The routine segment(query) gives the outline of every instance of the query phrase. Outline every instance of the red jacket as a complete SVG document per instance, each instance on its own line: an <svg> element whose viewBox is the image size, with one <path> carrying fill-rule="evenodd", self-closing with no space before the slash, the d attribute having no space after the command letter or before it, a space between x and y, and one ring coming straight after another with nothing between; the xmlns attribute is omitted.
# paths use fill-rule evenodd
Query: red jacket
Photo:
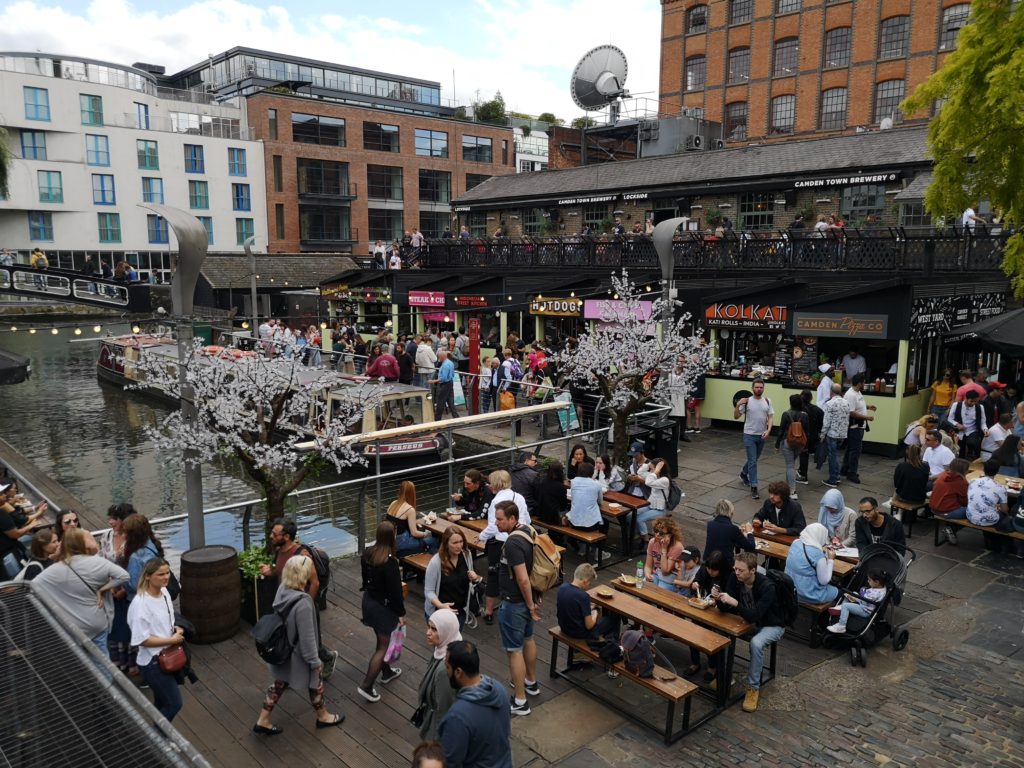
<svg viewBox="0 0 1024 768"><path fill-rule="evenodd" d="M968 502L967 497L968 483L964 477L950 470L946 470L935 479L929 506L934 513L945 514L962 507L966 507Z"/></svg>

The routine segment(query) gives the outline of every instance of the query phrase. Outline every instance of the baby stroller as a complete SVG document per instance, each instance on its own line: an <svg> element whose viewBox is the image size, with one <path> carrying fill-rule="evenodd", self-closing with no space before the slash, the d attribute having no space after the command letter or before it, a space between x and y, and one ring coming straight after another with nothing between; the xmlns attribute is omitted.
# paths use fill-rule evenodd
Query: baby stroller
<svg viewBox="0 0 1024 768"><path fill-rule="evenodd" d="M895 609L901 602L908 569L915 559L915 553L909 548L895 547L886 543L879 543L868 546L863 552L856 568L850 572L847 583L841 590L835 606L840 607L847 595L858 597L860 589L868 586L868 574L876 569L886 571L889 577L884 597L866 618L851 614L846 623L846 632L838 634L828 633L825 639L848 643L851 665L866 667L866 650L888 636L896 651L903 650L909 639L909 631L895 625Z"/></svg>

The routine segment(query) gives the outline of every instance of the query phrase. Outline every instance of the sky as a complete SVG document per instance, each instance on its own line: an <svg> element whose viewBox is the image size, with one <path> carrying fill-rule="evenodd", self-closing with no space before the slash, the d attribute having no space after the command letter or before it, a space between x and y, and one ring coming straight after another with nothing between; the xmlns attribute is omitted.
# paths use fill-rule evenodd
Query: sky
<svg viewBox="0 0 1024 768"><path fill-rule="evenodd" d="M593 46L611 43L623 49L629 64L627 87L635 97L657 98L660 27L660 0L426 0L391 0L378 6L365 0L309 0L287 5L257 0L91 0L27 0L0 2L0 50L69 54L129 65L138 61L162 65L172 73L236 46L246 46L441 82L442 100L453 99L460 104L490 98L500 89L509 109L533 115L548 111L567 121L582 114L569 95L569 82L576 62Z"/></svg>

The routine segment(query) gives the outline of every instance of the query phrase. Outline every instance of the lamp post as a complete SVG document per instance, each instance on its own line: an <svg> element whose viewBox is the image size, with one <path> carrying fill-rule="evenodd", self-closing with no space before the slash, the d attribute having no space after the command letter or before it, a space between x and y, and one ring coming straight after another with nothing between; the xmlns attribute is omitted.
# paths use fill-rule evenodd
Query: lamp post
<svg viewBox="0 0 1024 768"><path fill-rule="evenodd" d="M140 204L139 207L150 210L165 219L177 238L179 248L176 267L171 279L172 312L177 331L178 369L181 412L187 424L194 425L198 415L194 400L194 389L187 379L186 365L193 341L192 313L195 288L208 247L208 234L202 223L194 216L178 208L153 204ZM196 455L193 449L186 449L183 455L185 467L186 497L190 549L205 546L205 526L203 514L202 475L200 464L194 461Z"/></svg>
<svg viewBox="0 0 1024 768"><path fill-rule="evenodd" d="M689 220L685 217L675 217L661 222L656 225L652 234L652 240L661 266L663 308L662 321L662 338L664 343L670 328L673 316L673 309L671 293L671 287L674 267L673 244L674 235L679 226L683 225Z"/></svg>
<svg viewBox="0 0 1024 768"><path fill-rule="evenodd" d="M252 321L252 334L255 339L259 339L259 331L257 297L257 275L255 254L253 254L251 247L255 240L255 235L247 238L243 243L245 252L248 259L250 274L250 290Z"/></svg>

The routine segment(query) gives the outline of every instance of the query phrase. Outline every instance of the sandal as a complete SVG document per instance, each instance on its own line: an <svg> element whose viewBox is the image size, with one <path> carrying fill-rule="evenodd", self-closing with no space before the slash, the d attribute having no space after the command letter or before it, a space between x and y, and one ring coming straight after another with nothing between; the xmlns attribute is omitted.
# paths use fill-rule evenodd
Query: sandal
<svg viewBox="0 0 1024 768"><path fill-rule="evenodd" d="M252 728L253 733L260 735L273 736L283 733L283 729L277 726L271 726L269 727L263 726L257 723Z"/></svg>
<svg viewBox="0 0 1024 768"><path fill-rule="evenodd" d="M346 715L340 714L335 715L333 720L329 721L316 720L316 727L318 729L327 728L337 726L343 723Z"/></svg>

